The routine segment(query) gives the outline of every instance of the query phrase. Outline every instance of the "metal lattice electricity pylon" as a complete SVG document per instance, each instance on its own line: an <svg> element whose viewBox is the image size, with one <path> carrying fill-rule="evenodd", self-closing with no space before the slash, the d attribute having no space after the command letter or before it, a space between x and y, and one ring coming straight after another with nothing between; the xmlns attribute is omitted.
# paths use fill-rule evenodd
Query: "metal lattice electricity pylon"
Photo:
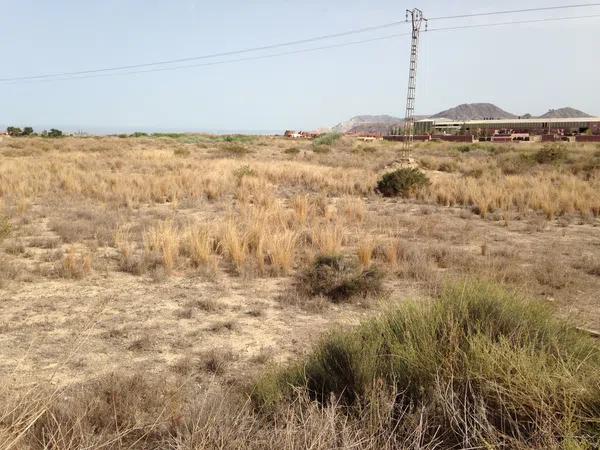
<svg viewBox="0 0 600 450"><path fill-rule="evenodd" d="M425 29L427 29L427 20L420 9L415 8L411 10L406 10L406 19L408 22L410 16L412 27L412 34L410 56L409 76L404 128L404 143L402 153L402 158L403 162L409 162L414 135L414 110L416 91L416 84L419 38L422 25L425 23Z"/></svg>

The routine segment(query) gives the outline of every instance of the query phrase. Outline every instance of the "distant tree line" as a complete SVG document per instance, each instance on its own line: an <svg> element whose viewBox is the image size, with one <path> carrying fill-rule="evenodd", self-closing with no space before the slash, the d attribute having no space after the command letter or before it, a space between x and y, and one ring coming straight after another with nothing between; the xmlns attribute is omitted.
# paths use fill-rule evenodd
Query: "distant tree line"
<svg viewBox="0 0 600 450"><path fill-rule="evenodd" d="M18 127L10 126L6 129L7 135L14 137L37 136L38 134L34 132L33 128L28 126L22 129ZM44 137L56 138L63 136L63 132L58 129L52 128L49 130L44 130L38 136Z"/></svg>

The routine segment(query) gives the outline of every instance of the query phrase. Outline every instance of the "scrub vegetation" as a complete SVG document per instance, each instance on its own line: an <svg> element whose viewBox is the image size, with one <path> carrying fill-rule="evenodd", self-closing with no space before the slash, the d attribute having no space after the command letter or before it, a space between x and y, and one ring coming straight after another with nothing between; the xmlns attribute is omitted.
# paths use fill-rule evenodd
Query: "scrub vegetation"
<svg viewBox="0 0 600 450"><path fill-rule="evenodd" d="M599 341L593 337L600 328L600 231L600 148L592 144L544 145L540 143L459 145L434 142L417 144L413 154L417 169L390 167L402 144L380 141L365 143L342 135L326 135L313 142L272 137L134 133L120 137L0 137L0 449L337 448L405 449L476 448L597 448L600 443Z"/></svg>

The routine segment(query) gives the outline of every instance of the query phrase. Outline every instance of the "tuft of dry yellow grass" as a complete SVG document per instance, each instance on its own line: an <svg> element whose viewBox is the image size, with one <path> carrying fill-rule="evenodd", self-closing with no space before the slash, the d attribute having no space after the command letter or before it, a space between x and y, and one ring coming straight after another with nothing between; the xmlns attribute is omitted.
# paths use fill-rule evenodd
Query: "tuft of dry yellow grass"
<svg viewBox="0 0 600 450"><path fill-rule="evenodd" d="M364 219L367 213L366 205L363 199L355 197L345 196L340 200L339 204L341 212L345 215L350 222L354 222L361 223Z"/></svg>
<svg viewBox="0 0 600 450"><path fill-rule="evenodd" d="M358 259L360 264L363 269L367 269L371 267L373 260L373 256L375 248L375 244L374 240L370 237L363 237L360 241L358 245L357 252Z"/></svg>
<svg viewBox="0 0 600 450"><path fill-rule="evenodd" d="M145 232L143 237L145 258L151 261L158 259L167 274L172 274L179 256L179 245L180 235L172 221L167 220L159 223Z"/></svg>
<svg viewBox="0 0 600 450"><path fill-rule="evenodd" d="M344 231L342 225L337 222L330 222L312 231L312 239L314 246L318 253L331 256L340 254L342 247L344 235Z"/></svg>
<svg viewBox="0 0 600 450"><path fill-rule="evenodd" d="M248 258L249 252L247 237L239 228L233 220L230 219L222 224L219 236L219 243L220 247L224 253L227 256L234 267L240 273L244 271L246 262Z"/></svg>
<svg viewBox="0 0 600 450"><path fill-rule="evenodd" d="M291 206L294 211L297 222L301 225L306 225L309 219L309 215L312 209L310 199L306 193L305 195L298 195L294 197L291 201Z"/></svg>
<svg viewBox="0 0 600 450"><path fill-rule="evenodd" d="M88 253L82 254L77 252L75 248L71 246L66 254L60 262L58 273L62 278L80 279L92 272L92 257Z"/></svg>
<svg viewBox="0 0 600 450"><path fill-rule="evenodd" d="M298 242L298 233L287 230L272 235L267 242L267 254L274 274L279 275L288 275L294 267L296 249Z"/></svg>
<svg viewBox="0 0 600 450"><path fill-rule="evenodd" d="M181 241L181 251L189 257L193 266L197 268L214 268L216 262L214 253L215 253L216 242L209 227L201 225L189 225L183 233L183 238Z"/></svg>

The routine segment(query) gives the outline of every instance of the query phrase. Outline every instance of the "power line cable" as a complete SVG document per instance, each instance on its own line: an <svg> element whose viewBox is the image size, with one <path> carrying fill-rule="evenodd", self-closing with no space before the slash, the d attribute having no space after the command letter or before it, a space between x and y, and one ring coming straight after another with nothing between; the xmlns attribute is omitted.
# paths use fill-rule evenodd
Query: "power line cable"
<svg viewBox="0 0 600 450"><path fill-rule="evenodd" d="M144 63L129 65L117 66L69 72L5 78L0 78L0 81L11 81L32 79L47 78L70 75L82 75L100 72L114 71L138 68L171 64L221 57L274 49L283 47L299 45L324 40L331 39L388 28L404 24L404 20L380 25L351 30L343 32L324 35L298 40L231 51L214 53L197 56Z"/></svg>
<svg viewBox="0 0 600 450"><path fill-rule="evenodd" d="M568 20L584 19L591 18L596 18L600 17L600 14L593 14L591 15L572 16L566 17L550 18L534 19L518 21L494 22L495 23L464 25L448 27L436 28L429 28L426 32L443 31L450 31L477 28L482 28L498 26L512 25L527 24L548 22Z"/></svg>
<svg viewBox="0 0 600 450"><path fill-rule="evenodd" d="M405 21L396 21L380 25L355 29L343 32L323 35L309 38L262 46L190 57L143 63L75 71L35 75L0 78L0 82L41 79L109 72L148 67L159 66L227 56L231 56L253 52L268 50L284 47L298 45L363 33L374 31L397 26L405 23ZM588 3L586 4L577 4L535 8L478 13L430 18L429 20L439 20L507 14L577 8L600 6L600 3Z"/></svg>
<svg viewBox="0 0 600 450"><path fill-rule="evenodd" d="M544 7L522 9L499 11L491 12L473 13L457 15L447 16L433 17L429 17L428 20L441 20L465 18L488 16L507 14L522 13L542 11L569 9L589 7L600 6L600 3L587 3L585 4L563 5L558 6Z"/></svg>
<svg viewBox="0 0 600 450"><path fill-rule="evenodd" d="M177 66L162 67L143 70L85 75L77 76L67 76L60 78L52 78L28 80L13 80L0 83L1 84L13 84L21 82L28 83L43 82L62 81L83 79L127 75L138 74L185 69L235 63L240 62L267 59L277 57L318 51L355 45L391 39L404 36L409 36L411 33L397 33L378 37L317 47L289 51L265 55L260 55L227 60Z"/></svg>
<svg viewBox="0 0 600 450"><path fill-rule="evenodd" d="M288 51L265 55L261 55L218 61L196 64L191 64L178 66L158 67L144 70L140 70L121 72L97 73L77 75L66 74L62 76L56 76L52 78L1 79L0 84L10 84L38 82L65 81L82 79L129 75L186 69L235 63L240 62L267 59L283 56L306 53L350 46L379 41L392 39L398 37L407 36L411 33L397 33L378 37L354 41L296 50ZM535 19L519 21L511 21L491 23L435 28L429 28L426 32L453 31L467 29L512 25L536 23L595 18L599 18L600 14L587 15L551 18Z"/></svg>

